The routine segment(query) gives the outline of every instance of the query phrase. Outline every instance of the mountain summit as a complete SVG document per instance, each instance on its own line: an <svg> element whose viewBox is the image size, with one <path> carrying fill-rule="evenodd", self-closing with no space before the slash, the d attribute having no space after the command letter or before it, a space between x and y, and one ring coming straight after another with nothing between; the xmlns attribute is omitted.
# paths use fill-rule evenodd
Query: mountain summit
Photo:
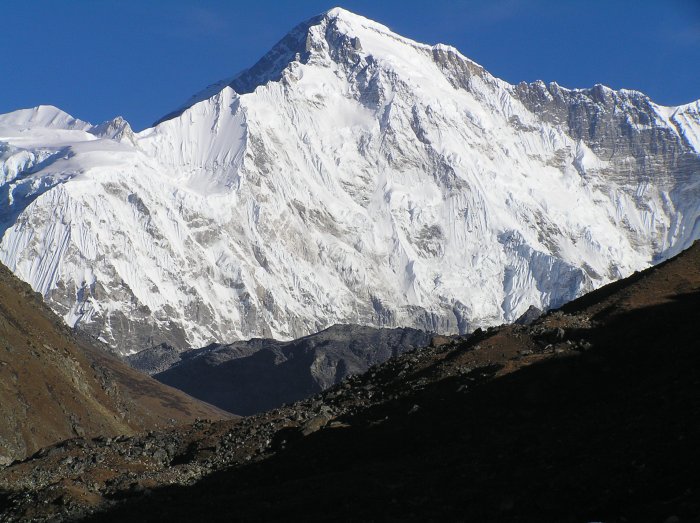
<svg viewBox="0 0 700 523"><path fill-rule="evenodd" d="M338 8L298 25L250 69L206 89L153 127L134 135L122 119L96 126L41 119L18 123L18 113L0 116L0 197L5 203L0 214L0 259L37 290L60 315L125 353L163 342L182 348L257 336L286 338L302 336L336 323L415 327L442 332L460 332L517 318L532 305L544 310L679 252L700 235L700 108L698 104L662 108L641 93L598 86L580 91L542 83L509 85L447 45L423 45L395 34L381 25Z"/></svg>

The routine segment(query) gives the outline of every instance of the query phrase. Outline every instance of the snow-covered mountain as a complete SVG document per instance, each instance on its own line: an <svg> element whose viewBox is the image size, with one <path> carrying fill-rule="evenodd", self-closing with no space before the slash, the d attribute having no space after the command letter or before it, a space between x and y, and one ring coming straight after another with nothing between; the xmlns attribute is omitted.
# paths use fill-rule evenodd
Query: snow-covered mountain
<svg viewBox="0 0 700 523"><path fill-rule="evenodd" d="M447 45L422 45L395 34L381 25L338 8L297 26L251 69L207 89L153 127L136 134L122 118L95 127L47 106L0 115L0 259L37 290L70 325L78 325L126 353L163 341L182 348L257 336L286 338L302 336L336 323L418 327L443 332L458 332L515 319L531 305L547 308L679 252L700 236L700 103L662 108L641 93L602 87L576 91L545 83L509 85Z"/></svg>

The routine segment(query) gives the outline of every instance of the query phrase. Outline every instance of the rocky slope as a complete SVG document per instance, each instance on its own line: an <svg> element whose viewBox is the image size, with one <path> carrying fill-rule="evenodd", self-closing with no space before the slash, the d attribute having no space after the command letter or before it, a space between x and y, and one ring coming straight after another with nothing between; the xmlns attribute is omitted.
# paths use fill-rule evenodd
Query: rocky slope
<svg viewBox="0 0 700 523"><path fill-rule="evenodd" d="M529 326L512 325L477 332L468 339L406 353L307 400L236 422L196 423L185 430L158 431L139 438L76 440L49 449L0 473L2 521L27 519L60 521L73 518L97 521L206 519L212 521L353 519L520 521L696 521L699 513L700 417L700 357L695 326L700 318L700 244L670 261L607 286L542 317Z"/></svg>
<svg viewBox="0 0 700 523"><path fill-rule="evenodd" d="M337 325L318 333L288 342L266 339L256 339L209 347L180 353L168 369L160 369L161 361L171 361L171 354L163 354L162 347L148 349L127 358L128 362L137 369L149 371L154 362L159 370L152 376L159 381L183 391L192 396L239 415L249 415L265 411L311 396L336 384L349 376L364 373L370 367L410 350L430 344L433 335L413 329L384 329L347 325Z"/></svg>
<svg viewBox="0 0 700 523"><path fill-rule="evenodd" d="M101 435L115 436L191 422L197 418L229 418L229 414L194 399L135 371L109 354L102 348L95 348L90 341L71 332L60 319L49 310L27 284L21 282L5 267L0 264L0 420L0 466L25 457L50 444L73 437Z"/></svg>
<svg viewBox="0 0 700 523"><path fill-rule="evenodd" d="M478 327L516 319L531 305L544 310L679 252L698 237L700 120L697 103L679 107L660 107L641 93L606 89L568 90L553 84L509 85L448 46L415 43L376 23L338 8L297 26L251 69L209 88L155 126L135 134L121 118L95 127L47 106L0 116L0 259L41 294L62 317L126 354L162 343L181 349L252 337L297 338L337 323L413 327L445 333L464 333Z"/></svg>

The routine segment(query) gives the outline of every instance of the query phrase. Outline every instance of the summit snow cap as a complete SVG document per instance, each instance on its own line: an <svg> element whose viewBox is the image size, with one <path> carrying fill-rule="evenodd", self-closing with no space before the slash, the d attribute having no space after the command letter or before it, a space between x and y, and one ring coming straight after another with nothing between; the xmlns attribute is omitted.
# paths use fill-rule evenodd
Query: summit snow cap
<svg viewBox="0 0 700 523"><path fill-rule="evenodd" d="M452 69L456 72L450 76L457 77L465 73L481 75L490 82L496 81L485 69L459 52L456 48L444 44L428 45L417 42L394 33L386 26L342 8L336 7L303 22L294 28L251 67L233 76L210 85L190 98L180 107L157 121L154 125L178 116L195 104L210 98L228 86L240 94L252 93L258 87L281 80L285 72L292 73L297 63L306 64L311 60L314 65L329 67L339 66L343 68L352 67L356 72L368 66L372 68L378 63L397 69L400 74L425 74L416 60L416 55L439 63L443 72ZM450 78L451 83L459 84L463 79Z"/></svg>

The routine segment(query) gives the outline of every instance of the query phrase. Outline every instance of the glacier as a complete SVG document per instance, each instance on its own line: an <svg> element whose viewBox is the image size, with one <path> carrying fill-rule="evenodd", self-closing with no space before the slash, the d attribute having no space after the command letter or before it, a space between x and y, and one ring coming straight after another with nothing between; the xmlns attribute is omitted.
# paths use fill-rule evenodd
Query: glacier
<svg viewBox="0 0 700 523"><path fill-rule="evenodd" d="M661 107L640 92L607 88L567 89L554 83L508 84L448 45L424 45L395 34L382 25L337 7L297 26L250 69L205 89L152 127L136 133L122 117L95 126L48 105L0 115L0 260L42 295L70 326L81 328L125 355L164 342L180 349L255 337L297 338L338 323L414 327L442 333L459 333L516 319L532 305L545 310L678 253L700 236L700 101L678 107Z"/></svg>

